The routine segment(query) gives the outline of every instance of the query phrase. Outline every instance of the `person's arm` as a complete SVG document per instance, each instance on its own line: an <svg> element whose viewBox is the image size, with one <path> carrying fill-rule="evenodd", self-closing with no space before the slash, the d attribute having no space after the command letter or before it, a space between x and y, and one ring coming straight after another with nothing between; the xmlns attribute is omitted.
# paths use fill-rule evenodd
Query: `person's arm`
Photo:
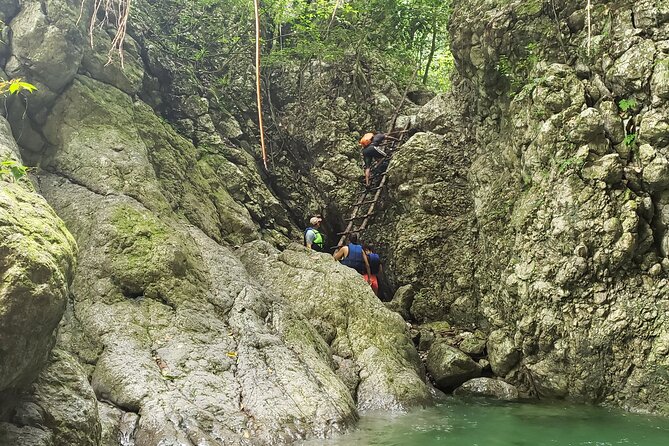
<svg viewBox="0 0 669 446"><path fill-rule="evenodd" d="M306 246L308 249L312 249L312 245L314 240L315 240L315 235L314 231L310 230L308 230L305 235Z"/></svg>
<svg viewBox="0 0 669 446"><path fill-rule="evenodd" d="M378 274L379 276L382 272L383 270L382 265L379 261L379 267Z"/></svg>
<svg viewBox="0 0 669 446"><path fill-rule="evenodd" d="M339 261L348 255L348 246L344 246L340 248L333 254L333 256L335 261Z"/></svg>
<svg viewBox="0 0 669 446"><path fill-rule="evenodd" d="M362 253L366 271L367 273L367 282L370 283L371 283L371 271L368 258L366 253L363 251Z"/></svg>

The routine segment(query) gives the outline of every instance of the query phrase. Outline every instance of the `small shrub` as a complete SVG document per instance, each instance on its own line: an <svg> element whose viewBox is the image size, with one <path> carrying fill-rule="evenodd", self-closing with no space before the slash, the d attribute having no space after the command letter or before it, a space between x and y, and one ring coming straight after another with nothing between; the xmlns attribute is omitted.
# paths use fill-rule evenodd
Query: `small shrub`
<svg viewBox="0 0 669 446"><path fill-rule="evenodd" d="M17 94L24 90L26 90L31 93L37 89L34 85L24 81L23 82L21 78L17 78L6 81L0 81L0 95L6 95L8 92L11 96Z"/></svg>
<svg viewBox="0 0 669 446"><path fill-rule="evenodd" d="M17 181L24 177L27 173L29 168L14 160L8 159L0 162L0 177L9 181Z"/></svg>
<svg viewBox="0 0 669 446"><path fill-rule="evenodd" d="M585 164L585 160L579 157L573 157L558 160L557 165L559 172L562 173L573 167L579 170Z"/></svg>
<svg viewBox="0 0 669 446"><path fill-rule="evenodd" d="M633 99L622 99L618 102L618 106L622 112L627 112L637 106L637 104L636 100L632 98Z"/></svg>
<svg viewBox="0 0 669 446"><path fill-rule="evenodd" d="M626 146L629 147L634 147L636 144L636 133L631 133L626 135L623 141Z"/></svg>

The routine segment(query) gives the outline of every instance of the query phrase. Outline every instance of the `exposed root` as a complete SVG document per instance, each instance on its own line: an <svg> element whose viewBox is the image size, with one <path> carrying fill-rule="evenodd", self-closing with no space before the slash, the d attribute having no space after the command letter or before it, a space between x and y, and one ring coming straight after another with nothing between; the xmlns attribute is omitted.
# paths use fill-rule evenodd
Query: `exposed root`
<svg viewBox="0 0 669 446"><path fill-rule="evenodd" d="M124 57L123 46L127 31L127 25L130 13L131 5L132 0L81 0L80 16L77 22L82 18L86 1L93 1L93 8L88 29L89 36L91 47L93 46L93 36L96 26L101 27L108 24L113 24L117 30L112 40L108 55L107 66L113 62L114 54L118 54L121 67L124 67Z"/></svg>

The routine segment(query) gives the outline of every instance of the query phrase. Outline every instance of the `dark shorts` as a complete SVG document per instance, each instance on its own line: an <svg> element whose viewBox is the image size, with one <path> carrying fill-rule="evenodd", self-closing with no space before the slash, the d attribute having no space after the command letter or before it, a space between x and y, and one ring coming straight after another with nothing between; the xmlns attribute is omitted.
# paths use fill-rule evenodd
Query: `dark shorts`
<svg viewBox="0 0 669 446"><path fill-rule="evenodd" d="M377 150L376 146L371 145L361 151L364 158L365 168L371 168L374 159L381 159L385 157L385 155Z"/></svg>

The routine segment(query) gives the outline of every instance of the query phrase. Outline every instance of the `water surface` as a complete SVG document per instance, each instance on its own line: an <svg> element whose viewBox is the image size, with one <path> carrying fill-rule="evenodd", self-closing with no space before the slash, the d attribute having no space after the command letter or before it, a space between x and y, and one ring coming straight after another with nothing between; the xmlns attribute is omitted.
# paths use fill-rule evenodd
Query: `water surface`
<svg viewBox="0 0 669 446"><path fill-rule="evenodd" d="M635 446L669 446L669 418L626 413L621 411L587 406L525 403L504 403L450 399L434 407L404 414L370 413L363 416L356 431L330 440L316 440L303 443L304 446L324 445L329 446L437 446L612 446L616 445Z"/></svg>

